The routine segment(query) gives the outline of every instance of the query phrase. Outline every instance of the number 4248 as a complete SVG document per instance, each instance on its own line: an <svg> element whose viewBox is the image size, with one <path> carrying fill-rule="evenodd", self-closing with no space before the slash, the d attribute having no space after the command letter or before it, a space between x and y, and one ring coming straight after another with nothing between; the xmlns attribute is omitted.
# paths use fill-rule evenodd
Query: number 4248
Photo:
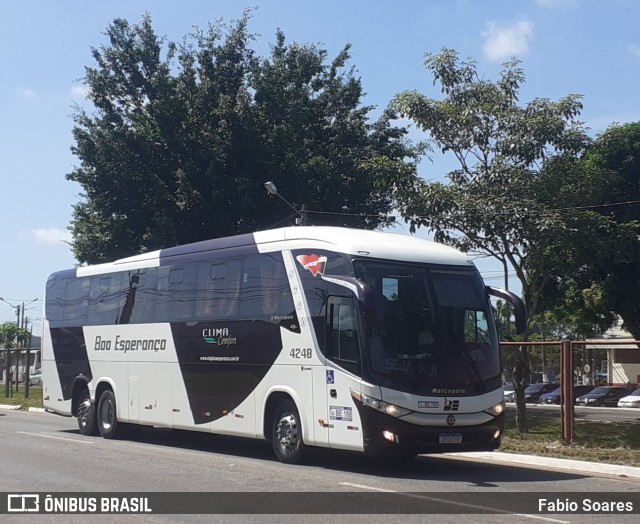
<svg viewBox="0 0 640 524"><path fill-rule="evenodd" d="M310 348L292 348L290 352L290 356L297 359L299 358L308 359L312 358L312 349Z"/></svg>

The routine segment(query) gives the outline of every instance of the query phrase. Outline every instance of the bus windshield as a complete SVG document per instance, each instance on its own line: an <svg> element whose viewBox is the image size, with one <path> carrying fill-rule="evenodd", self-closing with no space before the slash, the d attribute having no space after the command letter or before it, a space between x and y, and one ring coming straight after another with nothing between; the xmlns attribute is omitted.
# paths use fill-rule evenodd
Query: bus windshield
<svg viewBox="0 0 640 524"><path fill-rule="evenodd" d="M500 363L499 350L488 299L479 274L474 269L440 268L423 265L366 261L354 261L356 275L374 289L377 298L374 304L363 312L367 359L365 378L382 386L409 393L428 396L465 396L476 395L500 387Z"/></svg>

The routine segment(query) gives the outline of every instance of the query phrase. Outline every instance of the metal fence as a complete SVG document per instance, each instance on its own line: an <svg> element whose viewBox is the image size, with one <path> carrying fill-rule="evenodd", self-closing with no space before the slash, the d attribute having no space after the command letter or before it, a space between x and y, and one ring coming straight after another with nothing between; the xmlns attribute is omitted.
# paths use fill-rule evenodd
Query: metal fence
<svg viewBox="0 0 640 524"><path fill-rule="evenodd" d="M582 444L587 446L620 447L640 449L640 341L629 340L617 341L596 340L585 341L502 343L503 367L503 376L506 386L512 381L512 369L524 350L528 365L528 383L538 385L530 388L530 394L526 395L526 414L529 427L552 427L558 429L558 439L567 444ZM516 414L514 405L506 397L508 422L512 424Z"/></svg>
<svg viewBox="0 0 640 524"><path fill-rule="evenodd" d="M24 386L25 390L25 398L28 398L29 386L29 377L33 374L35 370L40 368L40 348L19 348L15 349L0 349L0 382L2 385L0 388L0 397L11 397L15 391Z"/></svg>

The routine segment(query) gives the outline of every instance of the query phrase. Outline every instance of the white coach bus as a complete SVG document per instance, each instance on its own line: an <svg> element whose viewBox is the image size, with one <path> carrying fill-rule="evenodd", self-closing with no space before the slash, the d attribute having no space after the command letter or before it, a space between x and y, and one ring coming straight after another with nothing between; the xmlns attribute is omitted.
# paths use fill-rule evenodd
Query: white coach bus
<svg viewBox="0 0 640 524"><path fill-rule="evenodd" d="M404 235L328 227L292 227L212 240L147 253L110 263L57 272L48 278L42 347L44 406L51 411L77 418L81 434L115 438L124 425L158 426L272 440L275 455L283 462L298 463L308 446L410 456L418 453L496 449L500 444L505 421L499 348L488 295L498 295L514 304L518 322L524 319L523 303L510 293L485 287L475 266L466 255L442 245Z"/></svg>

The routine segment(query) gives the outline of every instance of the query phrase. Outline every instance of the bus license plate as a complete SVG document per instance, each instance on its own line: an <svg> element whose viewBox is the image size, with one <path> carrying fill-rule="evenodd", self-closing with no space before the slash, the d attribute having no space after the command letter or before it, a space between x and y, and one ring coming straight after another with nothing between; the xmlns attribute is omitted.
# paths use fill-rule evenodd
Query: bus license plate
<svg viewBox="0 0 640 524"><path fill-rule="evenodd" d="M350 422L353 420L352 409L351 407L330 406L330 420L346 421Z"/></svg>
<svg viewBox="0 0 640 524"><path fill-rule="evenodd" d="M462 439L463 437L461 433L441 433L439 436L439 444L457 444L462 443Z"/></svg>

